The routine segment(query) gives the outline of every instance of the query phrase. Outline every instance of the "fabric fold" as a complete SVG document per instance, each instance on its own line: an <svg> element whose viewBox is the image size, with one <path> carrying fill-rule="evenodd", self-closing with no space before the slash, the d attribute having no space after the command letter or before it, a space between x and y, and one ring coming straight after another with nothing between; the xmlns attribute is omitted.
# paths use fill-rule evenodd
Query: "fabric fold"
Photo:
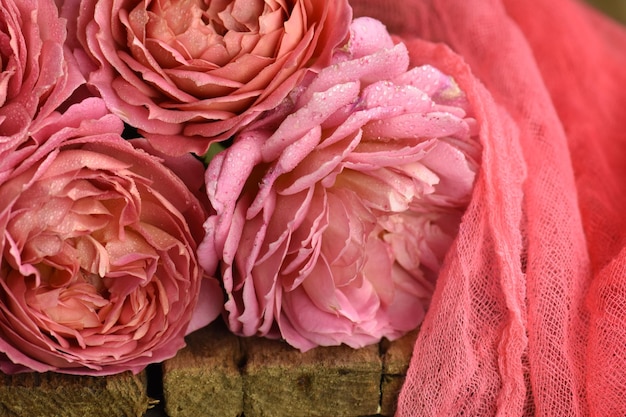
<svg viewBox="0 0 626 417"><path fill-rule="evenodd" d="M402 2L392 9L375 0L352 1L356 15L371 15L383 21L392 32L404 39L420 38L450 47L424 53L424 60L452 73L475 106L480 106L479 124L484 157L471 204L465 215L456 242L446 258L431 305L419 335L398 406L398 416L510 415L583 416L623 415L626 408L626 368L618 358L625 358L626 290L626 259L623 253L626 241L626 136L621 125L626 115L626 30L580 2L569 0L522 2L512 0L468 1L442 0ZM467 71L481 82L468 86Z"/></svg>

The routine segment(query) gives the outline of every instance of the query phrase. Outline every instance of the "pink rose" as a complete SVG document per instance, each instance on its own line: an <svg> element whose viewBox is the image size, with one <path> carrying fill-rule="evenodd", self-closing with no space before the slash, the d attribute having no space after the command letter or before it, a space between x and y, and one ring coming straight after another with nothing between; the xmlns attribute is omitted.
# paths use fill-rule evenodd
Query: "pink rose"
<svg viewBox="0 0 626 417"><path fill-rule="evenodd" d="M71 58L64 50L63 46L66 36L65 22L59 18L57 8L53 0L0 0L0 182L4 179L11 168L22 161L26 155L38 146L27 134L36 128L36 124L58 108L84 80Z"/></svg>
<svg viewBox="0 0 626 417"><path fill-rule="evenodd" d="M217 280L205 277L195 254L197 243L202 239L205 210L179 176L164 166L161 160L121 139L122 122L115 116L108 113L101 99L91 98L70 108L65 114L52 117L33 136L41 145L35 153L23 161L0 186L0 227L2 231L0 284L0 371L10 373L31 370L79 374L104 375L129 370L137 372L148 364L172 357L183 345L201 290L204 298L201 306L205 323L216 317L222 309L223 299ZM202 175L202 165L189 156L185 168L196 177Z"/></svg>
<svg viewBox="0 0 626 417"><path fill-rule="evenodd" d="M89 76L89 82L95 86L113 112L135 127L159 149L172 154L191 152L204 155L211 141L228 138L263 112L276 106L302 79L309 68L316 71L328 64L333 48L346 40L351 11L347 0L327 1L310 1L300 0L278 1L136 0L125 2L110 0L66 0L64 8L67 13L82 11L78 23L79 38L98 66Z"/></svg>
<svg viewBox="0 0 626 417"><path fill-rule="evenodd" d="M462 214L469 201L481 151L477 141L475 120L468 116L468 103L454 80L429 65L410 68L408 51L403 43L395 45L380 22L362 17L354 21L348 50L338 50L332 64L292 96L293 101L271 112L235 138L233 145L213 158L206 173L207 193L216 212L204 223L207 234L199 250L201 263L210 273L219 268L228 297L226 306L228 326L237 334L280 337L303 351L319 345L346 344L355 348L377 342L383 337L394 339L416 327L423 319L441 263L456 234Z"/></svg>

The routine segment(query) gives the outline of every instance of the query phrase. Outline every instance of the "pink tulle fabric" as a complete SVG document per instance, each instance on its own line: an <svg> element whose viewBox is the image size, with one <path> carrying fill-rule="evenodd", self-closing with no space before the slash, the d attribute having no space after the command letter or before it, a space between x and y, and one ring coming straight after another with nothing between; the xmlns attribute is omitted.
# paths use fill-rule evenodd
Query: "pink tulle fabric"
<svg viewBox="0 0 626 417"><path fill-rule="evenodd" d="M626 30L581 3L571 0L542 0L527 2L516 0L409 0L392 4L381 0L352 0L356 15L369 15L384 21L392 32L409 40L409 48L421 48L423 58L454 76L476 107L484 156L473 195L456 240L444 263L431 305L416 342L407 378L399 399L397 416L624 416L626 412L626 135L622 124L626 116ZM447 45L434 47L431 41Z"/></svg>

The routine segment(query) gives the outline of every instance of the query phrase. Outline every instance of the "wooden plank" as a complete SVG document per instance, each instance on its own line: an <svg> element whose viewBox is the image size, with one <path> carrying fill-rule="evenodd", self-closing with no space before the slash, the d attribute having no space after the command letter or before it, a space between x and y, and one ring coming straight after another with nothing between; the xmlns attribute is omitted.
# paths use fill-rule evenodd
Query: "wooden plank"
<svg viewBox="0 0 626 417"><path fill-rule="evenodd" d="M243 383L239 366L243 356L238 338L227 331L219 321L186 337L187 347L178 352L177 356L163 363L163 393L165 400L165 411L169 417L212 417L237 417L243 410Z"/></svg>
<svg viewBox="0 0 626 417"><path fill-rule="evenodd" d="M246 417L297 416L320 416L353 417L378 414L379 410L382 363L378 354L378 345L355 350L345 346L318 348L302 353L279 341L254 338L245 340L247 362L244 368L244 413Z"/></svg>
<svg viewBox="0 0 626 417"><path fill-rule="evenodd" d="M32 373L9 376L0 374L0 417L72 417L76 416L115 417L164 416L163 411L170 417L218 416L222 417L309 416L353 417L374 415L393 416L397 397L405 377L417 331L393 342L384 341L379 344L356 350L345 346L317 348L303 354L283 342L258 338L238 338L227 331L221 321L187 336L187 347L180 351L176 357L165 362L162 367L162 383L164 403L150 411L151 400L148 394L148 377L161 378L160 374L141 373L136 376L129 373L106 377L71 376L52 373Z"/></svg>
<svg viewBox="0 0 626 417"><path fill-rule="evenodd" d="M377 415L392 416L395 410L395 403L406 374L417 330L394 342L385 341L380 344L356 350L346 346L332 347L321 347L302 353L281 341L258 338L238 338L228 332L221 321L187 336L187 346L177 356L163 363L163 390L166 414L170 417L209 416L246 416L244 417L301 416L357 417Z"/></svg>
<svg viewBox="0 0 626 417"><path fill-rule="evenodd" d="M50 372L48 373L29 373L14 375L0 374L0 417L32 417L36 416L73 417L141 417L149 407L151 401L147 395L147 384L145 372L135 375L129 372L107 377L99 377L64 375Z"/></svg>
<svg viewBox="0 0 626 417"><path fill-rule="evenodd" d="M394 416L396 409L396 402L406 375L412 354L415 341L419 330L416 329L403 337L393 342L385 341L381 342L381 352L383 360L383 376L381 382L381 415L386 416Z"/></svg>

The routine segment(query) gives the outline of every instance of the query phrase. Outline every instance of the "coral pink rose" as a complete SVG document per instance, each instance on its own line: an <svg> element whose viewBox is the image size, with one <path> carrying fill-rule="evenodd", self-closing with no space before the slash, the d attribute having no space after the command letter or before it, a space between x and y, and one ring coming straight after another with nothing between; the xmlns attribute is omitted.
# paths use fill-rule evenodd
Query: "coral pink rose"
<svg viewBox="0 0 626 417"><path fill-rule="evenodd" d="M79 39L98 66L89 77L89 82L95 86L113 112L135 127L159 149L168 153L179 154L186 152L205 153L211 141L227 138L263 112L278 105L303 77L307 69L318 70L328 64L333 47L346 41L352 11L347 0L326 1L290 0L219 1L199 0L133 0L124 2L115 0L66 0L64 8L67 13L81 11L78 26Z"/></svg>
<svg viewBox="0 0 626 417"><path fill-rule="evenodd" d="M183 345L199 295L203 291L203 313L206 321L216 317L222 309L223 299L217 280L205 277L194 251L203 234L204 208L181 179L154 157L121 138L122 123L115 115L107 114L103 101L93 98L71 107L64 115L52 118L33 135L44 144L12 172L8 180L0 185L0 248L2 255L0 277L0 371L10 373L32 370L79 374L104 375L129 370L137 373L148 364L172 357ZM203 172L191 156L186 168L197 177Z"/></svg>
<svg viewBox="0 0 626 417"><path fill-rule="evenodd" d="M27 133L35 129L36 120L42 120L60 106L84 80L73 61L68 59L72 57L65 52L63 46L66 36L65 22L59 18L57 8L53 0L0 0L0 182L4 179L11 168L22 161L26 154L31 152L38 146Z"/></svg>
<svg viewBox="0 0 626 417"><path fill-rule="evenodd" d="M205 222L207 234L199 250L201 262L208 271L220 270L228 297L226 304L228 326L237 334L280 337L303 351L318 345L346 344L356 348L379 341L382 337L393 339L416 327L423 319L441 263L454 238L464 209L469 201L481 151L465 97L451 78L430 66L409 68L409 55L404 43L395 44L379 21L363 18L354 20L349 50L337 50L334 62L293 96L294 102L272 112L236 137L233 145L213 158L206 173L207 193L217 213Z"/></svg>

